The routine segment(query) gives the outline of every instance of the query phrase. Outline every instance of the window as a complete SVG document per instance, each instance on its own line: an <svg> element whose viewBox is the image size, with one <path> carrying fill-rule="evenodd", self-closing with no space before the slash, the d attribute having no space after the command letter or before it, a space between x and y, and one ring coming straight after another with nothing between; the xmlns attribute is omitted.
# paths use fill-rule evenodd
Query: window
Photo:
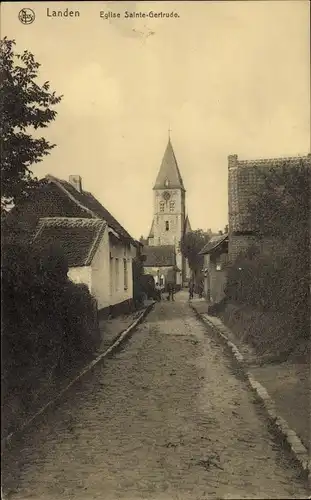
<svg viewBox="0 0 311 500"><path fill-rule="evenodd" d="M119 260L117 257L115 260L115 280L116 278L115 286L115 290L118 291L119 287Z"/></svg>
<svg viewBox="0 0 311 500"><path fill-rule="evenodd" d="M169 231L169 221L166 221L165 224L165 230L168 231Z"/></svg>
<svg viewBox="0 0 311 500"><path fill-rule="evenodd" d="M175 201L170 201L170 207L169 205L170 212L174 212L175 208Z"/></svg>
<svg viewBox="0 0 311 500"><path fill-rule="evenodd" d="M163 201L161 201L160 204L160 212L164 212L164 207L165 205Z"/></svg>
<svg viewBox="0 0 311 500"><path fill-rule="evenodd" d="M123 259L124 269L124 290L127 290L128 288L128 277L127 264L127 260L125 259Z"/></svg>

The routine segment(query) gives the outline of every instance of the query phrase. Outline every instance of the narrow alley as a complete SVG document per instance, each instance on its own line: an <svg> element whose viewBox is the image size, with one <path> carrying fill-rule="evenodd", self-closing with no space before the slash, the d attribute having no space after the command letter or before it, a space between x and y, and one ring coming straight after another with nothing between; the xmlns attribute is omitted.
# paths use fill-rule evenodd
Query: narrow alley
<svg viewBox="0 0 311 500"><path fill-rule="evenodd" d="M178 500L246 498L307 498L307 493L297 471L284 452L269 433L266 421L245 382L236 375L230 360L224 350L197 318L187 302L189 296L184 292L179 292L174 303L165 301L159 303L118 352L99 364L76 385L71 388L58 406L43 417L3 458L3 488L7 500L56 500L127 499Z"/></svg>

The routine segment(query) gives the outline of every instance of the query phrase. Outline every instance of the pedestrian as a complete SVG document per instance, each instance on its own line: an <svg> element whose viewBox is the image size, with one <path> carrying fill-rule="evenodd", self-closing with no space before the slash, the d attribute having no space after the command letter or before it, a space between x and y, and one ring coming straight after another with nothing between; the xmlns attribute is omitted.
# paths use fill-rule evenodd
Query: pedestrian
<svg viewBox="0 0 311 500"><path fill-rule="evenodd" d="M172 283L168 283L167 286L168 295L167 298L168 301L174 301L174 292L175 294L174 284Z"/></svg>
<svg viewBox="0 0 311 500"><path fill-rule="evenodd" d="M174 298L175 291L175 288L173 283L172 282L170 288L170 293L171 299L172 301L176 300Z"/></svg>
<svg viewBox="0 0 311 500"><path fill-rule="evenodd" d="M156 287L156 298L158 302L160 302L162 298L161 292L162 290L161 285L158 283L157 282L155 289Z"/></svg>
<svg viewBox="0 0 311 500"><path fill-rule="evenodd" d="M189 288L189 300L193 299L194 289L194 284L192 283L190 283Z"/></svg>

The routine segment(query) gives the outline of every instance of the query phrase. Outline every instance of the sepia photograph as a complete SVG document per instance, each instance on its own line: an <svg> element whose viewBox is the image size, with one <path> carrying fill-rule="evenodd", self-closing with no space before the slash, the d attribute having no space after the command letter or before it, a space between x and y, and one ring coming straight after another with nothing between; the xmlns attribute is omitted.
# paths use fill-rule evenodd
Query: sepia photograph
<svg viewBox="0 0 311 500"><path fill-rule="evenodd" d="M1 500L154 500L311 499L310 201L311 196L310 97L310 3L306 0L221 0L183 1L4 1L0 5L1 271L1 424Z"/></svg>

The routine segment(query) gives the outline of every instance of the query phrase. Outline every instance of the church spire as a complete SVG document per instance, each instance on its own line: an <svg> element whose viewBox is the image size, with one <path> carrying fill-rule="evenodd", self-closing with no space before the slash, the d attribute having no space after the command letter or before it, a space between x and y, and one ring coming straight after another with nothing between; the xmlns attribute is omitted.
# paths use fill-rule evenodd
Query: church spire
<svg viewBox="0 0 311 500"><path fill-rule="evenodd" d="M169 133L168 143L164 154L159 172L153 189L177 188L181 189L185 191L182 178L179 170L177 162L172 145L170 137L170 128Z"/></svg>

